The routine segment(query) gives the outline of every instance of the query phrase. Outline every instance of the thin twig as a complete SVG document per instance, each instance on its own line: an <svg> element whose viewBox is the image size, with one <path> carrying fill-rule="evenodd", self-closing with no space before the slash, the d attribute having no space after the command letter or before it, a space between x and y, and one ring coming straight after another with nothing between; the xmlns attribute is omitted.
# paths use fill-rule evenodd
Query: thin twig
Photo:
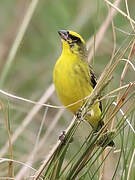
<svg viewBox="0 0 135 180"><path fill-rule="evenodd" d="M0 163L6 162L10 162L11 161L15 163L20 164L29 168L33 170L34 171L35 171L37 170L33 168L27 164L19 161L7 158L0 158Z"/></svg>
<svg viewBox="0 0 135 180"><path fill-rule="evenodd" d="M135 81L133 82L131 82L116 89L114 90L113 90L107 94L100 98L101 101L105 99L111 95L124 89L128 87L129 85L129 84L133 83L131 84L135 85Z"/></svg>
<svg viewBox="0 0 135 180"><path fill-rule="evenodd" d="M27 102L33 104L42 106L47 107L58 109L66 108L63 106L57 106L43 103L40 103L38 100L38 102L28 99L18 96L12 94L7 92L0 89L0 93L8 97L22 101ZM50 85L54 90L54 85L52 85L54 84Z"/></svg>

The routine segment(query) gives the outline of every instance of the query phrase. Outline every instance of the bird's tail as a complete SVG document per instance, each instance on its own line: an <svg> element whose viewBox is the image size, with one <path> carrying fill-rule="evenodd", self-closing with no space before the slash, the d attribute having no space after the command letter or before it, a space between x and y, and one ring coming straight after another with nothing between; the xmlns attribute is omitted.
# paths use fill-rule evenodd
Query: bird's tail
<svg viewBox="0 0 135 180"><path fill-rule="evenodd" d="M112 140L115 134L115 132L113 131L109 131L107 128L104 133L99 137L97 144L102 147L108 147L106 146L114 147L115 145L114 141ZM97 130L98 131L104 126L104 122L102 120L100 121L99 122Z"/></svg>

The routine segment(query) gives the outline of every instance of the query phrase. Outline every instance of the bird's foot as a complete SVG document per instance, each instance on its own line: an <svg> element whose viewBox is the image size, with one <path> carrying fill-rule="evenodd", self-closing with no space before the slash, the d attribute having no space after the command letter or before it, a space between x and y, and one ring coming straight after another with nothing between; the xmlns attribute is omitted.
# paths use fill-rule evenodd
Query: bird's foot
<svg viewBox="0 0 135 180"><path fill-rule="evenodd" d="M77 118L77 119L81 119L82 115L82 109L80 108L77 112L76 114Z"/></svg>
<svg viewBox="0 0 135 180"><path fill-rule="evenodd" d="M66 131L65 133L64 129L59 137L59 139L65 146L66 142L66 137L65 139ZM73 137L72 136L69 142L70 143L74 142L73 141Z"/></svg>

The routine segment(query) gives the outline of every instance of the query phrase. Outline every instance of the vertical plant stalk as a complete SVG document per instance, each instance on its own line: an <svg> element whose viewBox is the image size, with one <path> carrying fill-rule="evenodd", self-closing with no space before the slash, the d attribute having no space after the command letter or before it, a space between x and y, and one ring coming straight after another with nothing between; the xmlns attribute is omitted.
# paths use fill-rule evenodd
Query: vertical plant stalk
<svg viewBox="0 0 135 180"><path fill-rule="evenodd" d="M105 148L105 149L102 154L101 157L102 162L103 162L102 167L101 165L100 171L99 180L104 180L105 173L106 173L105 169L106 161L103 161L105 158L107 153L108 153L108 148ZM113 15L111 21L112 27L113 39L114 43L113 41L114 46L113 44L113 49L111 58L110 62L112 62L114 57L115 57L116 45L116 35L114 26L113 17L114 17ZM108 11L111 11L109 5L108 7ZM117 5L115 4L117 6L117 8L120 2L119 0ZM117 12L114 13L117 14ZM111 129L110 129L111 131L113 130Z"/></svg>
<svg viewBox="0 0 135 180"><path fill-rule="evenodd" d="M111 9L108 14L104 22L101 27L97 33L95 39L93 36L93 38L89 40L87 44L88 48L93 44L93 41L95 41L95 43L94 50L92 47L91 49L88 56L88 62L91 62L93 56L95 52L98 48L105 33L107 29L110 24L110 23L115 15L117 14L117 11L115 9ZM120 6L119 5L121 0L116 0L114 4L112 4L116 7Z"/></svg>
<svg viewBox="0 0 135 180"><path fill-rule="evenodd" d="M120 88L123 84L124 79L128 68L129 67L129 63L127 61L125 65L125 66L121 75L120 86ZM128 60L130 60L131 62L133 55L134 57L135 51L135 38L132 44L128 58Z"/></svg>
<svg viewBox="0 0 135 180"><path fill-rule="evenodd" d="M13 152L11 138L10 130L9 119L7 117L5 108L2 102L0 100L0 103L1 109L3 113L6 126L8 137L8 141L9 151L10 159L13 160ZM14 168L13 161L9 161L8 176L8 177L13 178L14 176Z"/></svg>
<svg viewBox="0 0 135 180"><path fill-rule="evenodd" d="M128 5L127 0L125 0L126 8L128 16L130 17L130 15ZM135 33L135 28L131 20L130 19L130 23L133 30Z"/></svg>
<svg viewBox="0 0 135 180"><path fill-rule="evenodd" d="M17 52L19 46L22 40L28 26L35 10L37 6L39 0L32 0L28 8L23 20L18 32L16 37L14 41L8 56L7 61L4 68L3 69L0 80L0 87L2 87L8 73L10 67L14 59Z"/></svg>

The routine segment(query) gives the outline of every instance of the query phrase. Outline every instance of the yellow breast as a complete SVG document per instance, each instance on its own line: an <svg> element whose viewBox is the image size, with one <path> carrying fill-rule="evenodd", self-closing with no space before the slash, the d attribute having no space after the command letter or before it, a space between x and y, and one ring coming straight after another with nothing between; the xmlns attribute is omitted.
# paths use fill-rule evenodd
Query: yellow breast
<svg viewBox="0 0 135 180"><path fill-rule="evenodd" d="M63 105L64 104L66 106L76 102L84 98L89 95L90 95L93 90L93 88L91 84L89 70L89 66L87 62L78 59L77 56L73 56L73 54L70 58L68 54L68 59L65 59L65 57L61 56L58 60L55 66L53 76L55 86L57 94ZM92 113L93 113L92 117L87 118L93 127L96 126L97 126L98 120L101 113L98 103L93 109ZM84 102L85 101L82 101L78 103L67 108L71 111L71 112L75 114L80 108ZM95 113L96 111L96 115Z"/></svg>

